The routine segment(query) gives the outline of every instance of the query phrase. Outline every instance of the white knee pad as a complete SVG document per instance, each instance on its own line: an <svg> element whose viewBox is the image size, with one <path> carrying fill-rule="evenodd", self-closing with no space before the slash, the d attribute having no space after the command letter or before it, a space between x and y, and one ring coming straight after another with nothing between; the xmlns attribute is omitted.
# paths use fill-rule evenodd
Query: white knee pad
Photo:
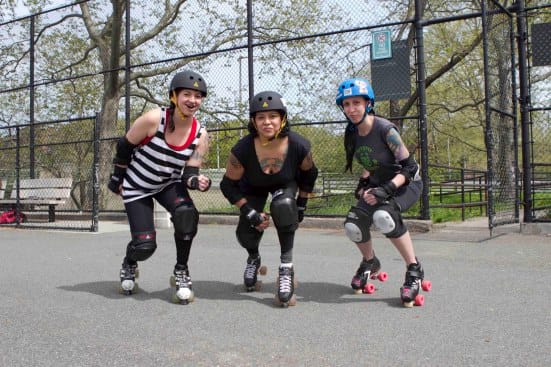
<svg viewBox="0 0 551 367"><path fill-rule="evenodd" d="M352 241L356 243L362 243L370 240L371 237L369 227L370 222L367 213L363 210L356 207L352 207L347 215L346 219L344 223L344 227L346 236Z"/></svg>
<svg viewBox="0 0 551 367"><path fill-rule="evenodd" d="M387 234L391 232L396 228L396 224L393 218L390 213L384 210L376 210L373 215L373 222L376 228L380 230L382 234Z"/></svg>
<svg viewBox="0 0 551 367"><path fill-rule="evenodd" d="M362 240L363 234L361 230L357 225L356 223L348 222L344 225L346 235L352 242L359 243L363 242Z"/></svg>

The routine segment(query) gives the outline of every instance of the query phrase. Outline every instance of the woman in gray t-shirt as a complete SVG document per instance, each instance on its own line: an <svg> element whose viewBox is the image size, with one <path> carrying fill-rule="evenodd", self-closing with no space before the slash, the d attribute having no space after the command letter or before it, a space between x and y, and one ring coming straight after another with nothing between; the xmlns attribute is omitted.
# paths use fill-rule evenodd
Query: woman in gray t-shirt
<svg viewBox="0 0 551 367"><path fill-rule="evenodd" d="M419 199L422 189L422 182L419 175L419 166L404 144L395 125L385 119L375 116L373 109L374 105L374 95L371 85L366 79L352 78L344 81L339 85L336 102L348 120L344 140L346 155L346 170L352 172L352 165L354 158L364 168L356 190L357 204L350 209L345 222L345 230L348 237L356 243L363 257L362 261L350 284L357 293L372 293L375 287L368 283L368 279L377 277L381 280L386 280L386 273L380 273L381 265L374 253L370 230L373 223L395 246L404 260L407 268L404 283L400 290L401 300L406 307L423 304L424 298L419 293L421 287L425 290L430 289L430 282L423 281L424 271L415 254L413 243L406 225L403 221L401 213L409 208Z"/></svg>

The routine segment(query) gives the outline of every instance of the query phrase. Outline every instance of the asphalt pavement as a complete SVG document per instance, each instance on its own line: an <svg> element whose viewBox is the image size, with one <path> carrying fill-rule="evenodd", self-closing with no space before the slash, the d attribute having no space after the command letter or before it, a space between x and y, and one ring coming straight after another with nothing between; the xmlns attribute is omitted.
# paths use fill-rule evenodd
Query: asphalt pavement
<svg viewBox="0 0 551 367"><path fill-rule="evenodd" d="M246 293L241 283L247 253L236 242L233 225L202 223L193 245L189 264L196 300L188 306L172 304L169 280L175 261L172 229L158 229L158 250L151 258L140 264L139 293L128 297L118 294L118 274L129 236L127 224L101 222L99 233L88 233L0 228L0 366L334 366L551 366L551 309L548 304L551 291L551 238L547 233L527 234L511 228L491 233L483 226L444 226L413 234L416 251L432 287L422 307L404 308L399 299L399 289L403 281L405 267L395 248L380 234L374 233L375 251L389 277L385 283L375 281L375 294L354 295L348 284L361 259L357 248L346 239L341 229L331 225L300 229L296 236L294 254L295 271L298 282L296 306L283 309L274 305L275 278L279 261L279 248L275 231L267 229L260 248L263 262L269 269L260 292Z"/></svg>

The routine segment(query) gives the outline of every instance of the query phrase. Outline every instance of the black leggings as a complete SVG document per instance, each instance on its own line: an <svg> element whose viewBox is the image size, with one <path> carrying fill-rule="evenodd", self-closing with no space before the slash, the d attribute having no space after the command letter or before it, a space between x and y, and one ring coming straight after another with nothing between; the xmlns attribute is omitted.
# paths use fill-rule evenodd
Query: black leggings
<svg viewBox="0 0 551 367"><path fill-rule="evenodd" d="M152 196L145 197L131 202L125 203L125 207L130 227L131 234L140 233L151 233L155 232L154 219L154 198L161 205L173 216L175 208L183 202L187 202L190 205L194 205L187 189L183 183L175 183L168 186L160 192ZM181 240L175 239L177 256L177 264L187 265L191 248L192 240Z"/></svg>

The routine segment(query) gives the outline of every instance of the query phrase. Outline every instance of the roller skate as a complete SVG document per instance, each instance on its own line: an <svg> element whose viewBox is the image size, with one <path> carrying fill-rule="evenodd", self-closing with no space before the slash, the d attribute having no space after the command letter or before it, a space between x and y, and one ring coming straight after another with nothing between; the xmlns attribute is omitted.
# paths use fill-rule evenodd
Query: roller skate
<svg viewBox="0 0 551 367"><path fill-rule="evenodd" d="M351 286L355 293L358 294L365 293L370 294L374 293L375 289L375 285L371 283L367 283L369 279L377 279L382 282L386 281L388 277L387 272L380 272L381 266L380 262L375 255L371 260L367 260L363 259L358 269L351 282Z"/></svg>
<svg viewBox="0 0 551 367"><path fill-rule="evenodd" d="M260 273L262 275L266 275L267 271L266 266L261 266L261 257L259 256L253 259L250 255L247 260L246 267L244 273L244 285L247 292L257 291L261 290L262 282L257 279L257 275Z"/></svg>
<svg viewBox="0 0 551 367"><path fill-rule="evenodd" d="M423 280L424 278L424 271L420 263L418 262L409 265L405 275L405 281L400 290L401 299L404 306L410 308L414 306L422 306L424 303L424 296L419 293L421 288L425 291L430 291L432 282Z"/></svg>
<svg viewBox="0 0 551 367"><path fill-rule="evenodd" d="M297 286L296 281L294 275L294 270L293 266L286 266L280 265L279 270L279 275L276 282L278 292L274 300L275 304L281 307L296 306L296 297L294 294L294 290Z"/></svg>
<svg viewBox="0 0 551 367"><path fill-rule="evenodd" d="M126 295L130 295L137 292L138 286L136 280L139 276L139 271L136 264L128 264L127 260L125 259L122 264L120 271L120 282L119 293Z"/></svg>
<svg viewBox="0 0 551 367"><path fill-rule="evenodd" d="M178 264L174 267L174 272L170 279L170 285L175 288L172 298L172 302L181 304L186 305L194 301L194 293L192 289L192 283L187 266Z"/></svg>

